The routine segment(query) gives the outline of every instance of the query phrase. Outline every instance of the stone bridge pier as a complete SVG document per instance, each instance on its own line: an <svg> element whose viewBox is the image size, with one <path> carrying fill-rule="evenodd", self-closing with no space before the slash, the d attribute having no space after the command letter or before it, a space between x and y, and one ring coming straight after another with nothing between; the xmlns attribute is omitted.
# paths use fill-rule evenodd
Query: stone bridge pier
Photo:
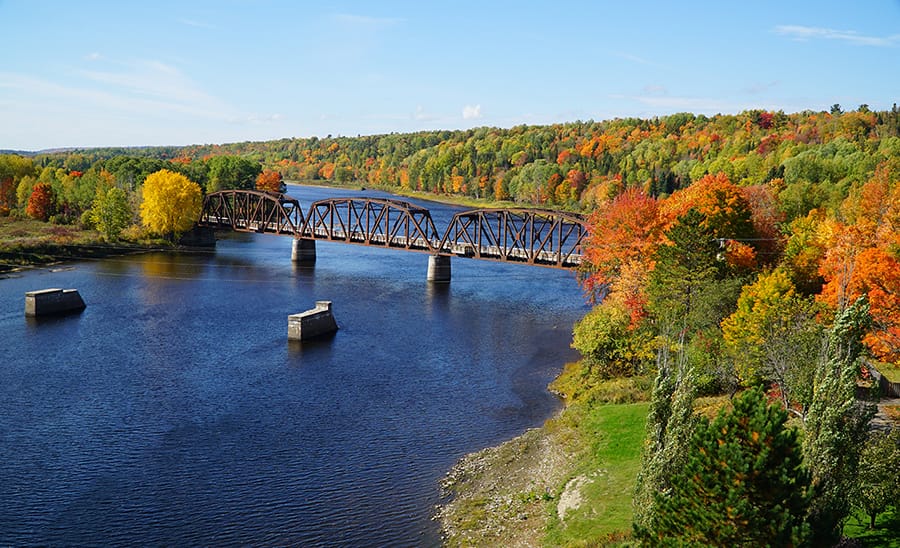
<svg viewBox="0 0 900 548"><path fill-rule="evenodd" d="M293 238L291 259L293 263L307 264L311 264L316 262L316 245L315 240L304 239L298 238Z"/></svg>
<svg viewBox="0 0 900 548"><path fill-rule="evenodd" d="M451 257L444 255L431 255L429 257L426 280L435 283L449 283L451 280Z"/></svg>

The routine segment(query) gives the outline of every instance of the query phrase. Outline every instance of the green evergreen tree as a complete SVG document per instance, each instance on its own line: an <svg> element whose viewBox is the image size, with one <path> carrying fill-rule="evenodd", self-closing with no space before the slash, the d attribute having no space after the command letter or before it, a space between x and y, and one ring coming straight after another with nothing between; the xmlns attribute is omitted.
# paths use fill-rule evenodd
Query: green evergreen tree
<svg viewBox="0 0 900 548"><path fill-rule="evenodd" d="M812 400L804 426L805 433L803 446L805 460L812 474L813 497L810 506L808 518L814 546L833 546L840 540L843 526L851 510L851 494L854 490L860 454L867 435L869 422L874 414L874 405L859 402L856 397L856 381L859 369L858 360L863 348L861 340L871 321L867 302L862 298L839 313L830 332L826 352L817 369Z"/></svg>
<svg viewBox="0 0 900 548"><path fill-rule="evenodd" d="M716 259L721 251L712 230L704 226L705 216L696 209L690 209L665 233L668 243L659 247L655 256L656 267L651 271L649 289L649 308L658 317L669 315L682 318L689 328L709 324L704 298L716 281L724 278L725 262Z"/></svg>
<svg viewBox="0 0 900 548"><path fill-rule="evenodd" d="M671 480L671 491L654 493L657 518L650 536L654 544L729 546L785 546L798 544L804 538L804 521L808 504L809 473L803 468L802 454L796 430L786 427L787 413L779 407L767 404L763 390L756 388L747 391L733 400L733 410L721 411L712 422L702 416L689 446L689 457L685 466L675 472Z"/></svg>
<svg viewBox="0 0 900 548"><path fill-rule="evenodd" d="M633 529L638 538L648 540L659 518L655 494L672 492L672 476L685 465L688 453L688 446L698 418L693 412L693 403L697 392L694 374L688 366L682 340L679 344L664 343L660 348L657 365L658 373L655 379L647 425L647 440L642 453L641 469L637 476L633 501Z"/></svg>

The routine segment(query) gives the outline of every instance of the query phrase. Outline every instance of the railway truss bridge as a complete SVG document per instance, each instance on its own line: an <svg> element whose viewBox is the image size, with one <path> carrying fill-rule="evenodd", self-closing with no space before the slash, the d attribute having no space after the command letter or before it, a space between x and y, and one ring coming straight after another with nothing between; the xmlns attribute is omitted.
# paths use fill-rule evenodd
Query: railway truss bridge
<svg viewBox="0 0 900 548"><path fill-rule="evenodd" d="M582 263L581 245L586 234L585 217L579 214L539 209L477 209L456 213L443 233L437 230L428 209L402 200L370 198L335 198L313 202L305 213L297 200L285 194L245 190L226 190L205 195L198 226L211 229L275 234L293 237L292 260L302 263L316 261L315 241L320 240L419 252L430 254L427 275L428 281L450 282L450 258L454 256L574 270Z"/></svg>

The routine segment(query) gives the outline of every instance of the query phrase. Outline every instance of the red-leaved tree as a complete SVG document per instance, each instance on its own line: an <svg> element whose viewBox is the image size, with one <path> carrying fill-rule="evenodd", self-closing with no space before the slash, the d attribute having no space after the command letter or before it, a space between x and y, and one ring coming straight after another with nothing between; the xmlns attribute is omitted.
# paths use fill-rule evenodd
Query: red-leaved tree
<svg viewBox="0 0 900 548"><path fill-rule="evenodd" d="M34 187L31 195L28 200L26 212L32 218L46 222L53 213L54 200L52 188L48 183L37 183Z"/></svg>

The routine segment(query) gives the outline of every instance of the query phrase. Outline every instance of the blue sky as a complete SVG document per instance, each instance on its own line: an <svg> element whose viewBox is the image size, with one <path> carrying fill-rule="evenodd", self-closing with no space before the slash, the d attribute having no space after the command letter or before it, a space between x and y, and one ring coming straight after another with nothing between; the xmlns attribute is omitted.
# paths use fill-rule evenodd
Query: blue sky
<svg viewBox="0 0 900 548"><path fill-rule="evenodd" d="M826 110L835 102L850 110L864 103L875 109L889 109L900 97L900 0L849 2L820 1L698 2L600 1L364 1L324 2L257 0L175 1L96 1L0 0L0 149L36 150L55 147L179 145L315 136L371 134L492 126L501 127L632 116L645 117L686 111L705 114L736 113L747 109Z"/></svg>

